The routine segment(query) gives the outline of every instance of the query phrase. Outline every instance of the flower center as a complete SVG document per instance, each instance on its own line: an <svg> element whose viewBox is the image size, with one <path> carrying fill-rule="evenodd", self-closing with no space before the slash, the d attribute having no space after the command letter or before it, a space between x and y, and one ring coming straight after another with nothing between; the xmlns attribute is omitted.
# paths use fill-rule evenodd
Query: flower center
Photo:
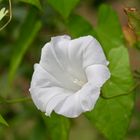
<svg viewBox="0 0 140 140"><path fill-rule="evenodd" d="M82 87L85 83L85 82L78 79L74 79L73 82L74 83L77 85Z"/></svg>

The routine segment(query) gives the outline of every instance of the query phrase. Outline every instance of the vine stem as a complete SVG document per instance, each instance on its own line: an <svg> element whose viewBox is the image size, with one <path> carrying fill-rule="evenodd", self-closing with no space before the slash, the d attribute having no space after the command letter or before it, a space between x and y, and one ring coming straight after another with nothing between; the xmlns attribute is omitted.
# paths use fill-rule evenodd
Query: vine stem
<svg viewBox="0 0 140 140"><path fill-rule="evenodd" d="M106 96L102 94L104 93L101 93L100 97L107 100L112 99L123 96L125 96L133 93L132 92L135 88L136 90L136 87L140 85L140 83L138 83L136 84L126 93L122 93L118 95L110 96ZM31 98L29 97L25 97L23 98L11 99L7 100L3 99L0 101L0 104L11 104L18 103L22 102L31 101Z"/></svg>
<svg viewBox="0 0 140 140"><path fill-rule="evenodd" d="M22 102L31 101L31 98L29 97L23 97L25 98L20 98L14 99L4 100L0 101L0 104L12 104Z"/></svg>
<svg viewBox="0 0 140 140"><path fill-rule="evenodd" d="M106 96L102 94L104 93L101 93L100 97L107 100L112 99L123 96L125 96L129 95L133 93L132 91L136 89L140 84L140 83L137 83L127 92L116 95L112 96Z"/></svg>

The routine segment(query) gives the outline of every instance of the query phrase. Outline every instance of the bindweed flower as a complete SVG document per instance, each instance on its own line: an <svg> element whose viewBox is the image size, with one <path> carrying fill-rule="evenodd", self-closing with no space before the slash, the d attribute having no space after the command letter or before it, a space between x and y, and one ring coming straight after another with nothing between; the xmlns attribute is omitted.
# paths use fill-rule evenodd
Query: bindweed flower
<svg viewBox="0 0 140 140"><path fill-rule="evenodd" d="M0 11L0 20L2 20L8 12L9 11L4 8L3 7Z"/></svg>
<svg viewBox="0 0 140 140"><path fill-rule="evenodd" d="M72 118L79 116L83 112L89 111L93 109L99 97L101 88L104 83L110 78L110 72L108 68L107 69L108 62L106 59L102 49L100 45L96 39L91 36L86 36L71 40L72 39L68 36L65 35L63 36L52 37L50 42L45 45L42 49L41 58L39 64L35 64L34 68L35 70L32 78L30 90L31 96L34 102L38 109L44 112L48 117L54 111L59 114Z"/></svg>

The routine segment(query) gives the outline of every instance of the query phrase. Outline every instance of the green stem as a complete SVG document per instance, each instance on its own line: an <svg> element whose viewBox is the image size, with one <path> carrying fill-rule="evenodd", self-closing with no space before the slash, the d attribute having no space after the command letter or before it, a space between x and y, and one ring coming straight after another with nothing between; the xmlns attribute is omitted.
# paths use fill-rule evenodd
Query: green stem
<svg viewBox="0 0 140 140"><path fill-rule="evenodd" d="M0 104L12 104L22 102L31 101L31 98L30 97L26 97L24 98L19 98L15 99L5 100L0 101Z"/></svg>
<svg viewBox="0 0 140 140"><path fill-rule="evenodd" d="M100 97L107 100L109 99L113 99L118 97L125 96L129 95L133 93L132 91L136 89L140 84L140 83L138 83L132 87L127 93L125 93L127 92L116 95L112 96L106 96L102 94L104 93L101 93Z"/></svg>
<svg viewBox="0 0 140 140"><path fill-rule="evenodd" d="M140 83L138 83L133 87L126 93L122 93L117 95L111 96L106 96L102 94L104 93L101 93L100 97L104 99L108 99L106 100L110 99L113 99L117 97L125 96L134 93L132 91L137 88L138 85L139 87ZM25 97L23 98L11 99L7 100L3 99L0 101L0 104L11 104L18 103L22 102L31 101L31 98L29 97Z"/></svg>

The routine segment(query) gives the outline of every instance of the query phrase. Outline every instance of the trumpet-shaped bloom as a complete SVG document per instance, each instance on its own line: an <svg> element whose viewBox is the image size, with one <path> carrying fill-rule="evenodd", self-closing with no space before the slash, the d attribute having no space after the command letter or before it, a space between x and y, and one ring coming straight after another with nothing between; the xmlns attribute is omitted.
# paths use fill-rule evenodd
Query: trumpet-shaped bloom
<svg viewBox="0 0 140 140"><path fill-rule="evenodd" d="M3 7L0 11L0 19L1 21L4 17L8 12L9 11L4 8Z"/></svg>
<svg viewBox="0 0 140 140"><path fill-rule="evenodd" d="M50 42L46 44L42 49L41 58L39 64L35 64L34 69L33 77L32 78L30 90L31 96L34 102L38 109L44 112L48 116L54 111L59 114L72 118L79 116L83 112L89 111L93 109L99 97L101 88L104 83L108 80L110 76L110 72L107 66L108 62L105 57L104 53L99 43L96 39L91 36L86 36L71 40L72 39L68 36L65 35L63 36L52 37Z"/></svg>

